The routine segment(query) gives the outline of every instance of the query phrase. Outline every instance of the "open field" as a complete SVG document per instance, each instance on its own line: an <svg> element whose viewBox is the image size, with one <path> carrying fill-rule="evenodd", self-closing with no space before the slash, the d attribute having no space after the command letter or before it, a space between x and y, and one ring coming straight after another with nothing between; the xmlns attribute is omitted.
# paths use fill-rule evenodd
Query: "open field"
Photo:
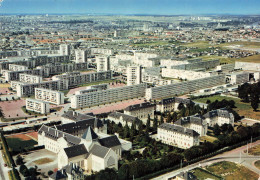
<svg viewBox="0 0 260 180"><path fill-rule="evenodd" d="M215 96L207 97L193 100L195 101L205 103L206 103L207 100L211 100L209 101L214 102L216 100L220 101L224 99L227 100L233 100L235 103L236 108L233 109L241 116L244 116L250 118L260 120L260 111L256 112L254 112L250 104L251 103L245 103L241 102L239 98L235 98L224 96L217 95Z"/></svg>
<svg viewBox="0 0 260 180"><path fill-rule="evenodd" d="M248 152L250 155L259 156L260 154L260 145L256 145L258 146L255 146L249 149Z"/></svg>
<svg viewBox="0 0 260 180"><path fill-rule="evenodd" d="M241 47L248 48L260 48L260 42L256 42L242 41L238 41L234 42L224 43L217 46L220 47L229 48L227 49L231 48L228 46L233 46L240 45Z"/></svg>
<svg viewBox="0 0 260 180"><path fill-rule="evenodd" d="M46 164L52 162L53 162L53 160L49 158L43 158L33 161L35 164L39 165Z"/></svg>
<svg viewBox="0 0 260 180"><path fill-rule="evenodd" d="M34 140L30 138L30 141L29 139L25 140L21 137L17 138L16 136L16 138L11 136L9 136L5 139L7 140L8 147L12 149L12 151L14 151L18 152L25 148L30 148L37 144L38 143ZM30 137L26 136L27 137L29 138Z"/></svg>
<svg viewBox="0 0 260 180"><path fill-rule="evenodd" d="M222 176L224 179L229 180L235 180L233 179L240 180L257 180L259 176L258 175L258 174L252 171L241 165L231 162L225 161L221 161L223 162L218 162L213 164L208 167L207 166L207 170L213 173Z"/></svg>
<svg viewBox="0 0 260 180"><path fill-rule="evenodd" d="M260 160L256 161L254 165L259 169L260 169Z"/></svg>
<svg viewBox="0 0 260 180"><path fill-rule="evenodd" d="M189 47L206 48L207 48L211 46L213 46L209 44L209 41L197 41L199 42L188 43L182 44L182 46Z"/></svg>
<svg viewBox="0 0 260 180"><path fill-rule="evenodd" d="M4 101L0 102L0 106L2 110L2 111L4 114L4 118L8 119L9 118L14 118L25 117L29 117L29 115L27 115L27 114L23 112L22 107L23 106L25 106L25 100L16 100L14 101Z"/></svg>
<svg viewBox="0 0 260 180"><path fill-rule="evenodd" d="M256 55L243 58L237 59L236 60L236 61L249 62L256 63L260 63L260 54Z"/></svg>
<svg viewBox="0 0 260 180"><path fill-rule="evenodd" d="M191 171L192 172L193 172L195 176L199 179L203 180L206 179L219 180L222 178L217 178L219 177L213 175L210 173L209 173L206 171L200 168L196 168Z"/></svg>
<svg viewBox="0 0 260 180"><path fill-rule="evenodd" d="M211 142L213 142L218 139L212 136L201 136L200 139L203 143L205 140Z"/></svg>
<svg viewBox="0 0 260 180"><path fill-rule="evenodd" d="M0 84L0 88L6 88L11 87L11 85L7 83L5 84Z"/></svg>

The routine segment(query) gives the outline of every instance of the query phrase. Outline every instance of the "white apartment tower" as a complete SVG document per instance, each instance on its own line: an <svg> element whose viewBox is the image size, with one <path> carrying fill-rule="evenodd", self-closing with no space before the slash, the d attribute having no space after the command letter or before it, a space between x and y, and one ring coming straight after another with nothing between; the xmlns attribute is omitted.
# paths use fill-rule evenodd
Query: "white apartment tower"
<svg viewBox="0 0 260 180"><path fill-rule="evenodd" d="M70 49L68 44L61 44L60 47L59 51L60 49L60 55L65 56L70 55Z"/></svg>
<svg viewBox="0 0 260 180"><path fill-rule="evenodd" d="M141 71L141 66L128 66L127 69L127 86L129 86L139 84L141 83L142 71L141 73L142 69Z"/></svg>
<svg viewBox="0 0 260 180"><path fill-rule="evenodd" d="M87 62L87 51L86 50L76 49L75 51L75 55L76 61L74 62L78 63L82 63Z"/></svg>
<svg viewBox="0 0 260 180"><path fill-rule="evenodd" d="M110 69L110 57L108 56L96 56L97 70L97 72L105 71L109 71Z"/></svg>

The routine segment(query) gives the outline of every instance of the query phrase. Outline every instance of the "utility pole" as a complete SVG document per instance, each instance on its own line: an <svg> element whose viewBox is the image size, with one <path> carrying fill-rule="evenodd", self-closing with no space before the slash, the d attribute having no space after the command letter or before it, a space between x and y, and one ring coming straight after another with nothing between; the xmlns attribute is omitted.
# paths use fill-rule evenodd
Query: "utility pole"
<svg viewBox="0 0 260 180"><path fill-rule="evenodd" d="M247 156L248 154L248 142L247 144Z"/></svg>
<svg viewBox="0 0 260 180"><path fill-rule="evenodd" d="M182 158L181 161L180 168L182 168Z"/></svg>
<svg viewBox="0 0 260 180"><path fill-rule="evenodd" d="M252 135L251 137L251 141L250 148L252 147Z"/></svg>

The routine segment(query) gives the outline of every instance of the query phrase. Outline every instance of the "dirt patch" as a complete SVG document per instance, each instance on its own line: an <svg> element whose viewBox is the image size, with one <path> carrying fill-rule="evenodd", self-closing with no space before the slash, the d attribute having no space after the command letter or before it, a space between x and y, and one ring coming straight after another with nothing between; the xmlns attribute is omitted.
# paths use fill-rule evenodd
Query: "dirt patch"
<svg viewBox="0 0 260 180"><path fill-rule="evenodd" d="M35 161L33 161L33 162L38 165L46 164L52 162L53 162L53 160L49 158L41 158L43 159L39 159Z"/></svg>

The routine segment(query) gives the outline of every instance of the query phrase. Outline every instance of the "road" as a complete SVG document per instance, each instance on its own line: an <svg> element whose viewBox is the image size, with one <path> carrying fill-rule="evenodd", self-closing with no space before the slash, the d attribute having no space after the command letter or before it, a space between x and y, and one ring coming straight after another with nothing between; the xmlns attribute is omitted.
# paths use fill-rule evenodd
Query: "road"
<svg viewBox="0 0 260 180"><path fill-rule="evenodd" d="M10 168L6 167L4 167L4 163L2 151L0 151L0 176L1 180L8 180L9 179L8 175L8 171L11 170Z"/></svg>
<svg viewBox="0 0 260 180"><path fill-rule="evenodd" d="M253 164L256 160L260 159L260 156L255 156L249 155L246 153L243 152L247 150L247 145L240 147L230 151L220 154L208 159L204 160L201 161L177 170L161 175L157 177L153 178L153 180L167 180L170 178L175 176L181 172L188 171L189 171L197 167L204 167L212 164L213 163L221 161L229 161L237 163L241 163L242 165L255 172L259 174L260 174L260 170L253 165ZM260 144L260 140L257 141L251 144L249 144L249 148L251 145L252 147L256 145Z"/></svg>

